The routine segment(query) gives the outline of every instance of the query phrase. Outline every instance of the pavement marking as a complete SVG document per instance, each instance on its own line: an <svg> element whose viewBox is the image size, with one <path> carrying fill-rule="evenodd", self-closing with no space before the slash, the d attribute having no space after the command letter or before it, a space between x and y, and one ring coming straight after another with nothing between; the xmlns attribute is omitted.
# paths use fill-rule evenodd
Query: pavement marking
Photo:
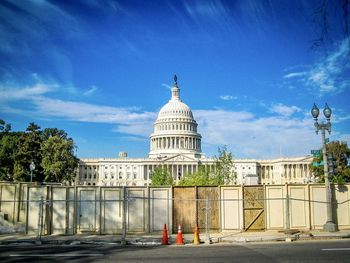
<svg viewBox="0 0 350 263"><path fill-rule="evenodd" d="M104 256L104 254L71 254L67 253L69 254L11 254L8 256L13 257L79 257L98 256Z"/></svg>
<svg viewBox="0 0 350 263"><path fill-rule="evenodd" d="M320 249L323 251L343 251L350 250L350 248L329 248L325 249Z"/></svg>

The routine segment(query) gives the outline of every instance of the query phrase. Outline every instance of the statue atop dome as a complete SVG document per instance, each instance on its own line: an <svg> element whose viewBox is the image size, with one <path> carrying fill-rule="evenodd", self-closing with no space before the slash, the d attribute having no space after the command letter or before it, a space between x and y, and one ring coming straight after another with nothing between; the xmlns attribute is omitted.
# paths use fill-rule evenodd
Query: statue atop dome
<svg viewBox="0 0 350 263"><path fill-rule="evenodd" d="M172 88L172 99L180 100L179 93L180 90L177 84L177 76L175 73L174 78L174 86Z"/></svg>

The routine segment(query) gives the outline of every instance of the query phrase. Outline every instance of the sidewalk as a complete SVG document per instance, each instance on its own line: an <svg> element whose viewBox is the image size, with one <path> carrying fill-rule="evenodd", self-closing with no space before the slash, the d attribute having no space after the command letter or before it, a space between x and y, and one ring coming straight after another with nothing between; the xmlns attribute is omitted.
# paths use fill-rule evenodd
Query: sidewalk
<svg viewBox="0 0 350 263"><path fill-rule="evenodd" d="M260 242L283 241L314 240L317 239L335 239L350 238L350 230L344 230L336 232L310 231L290 231L290 233L286 233L283 231L278 231L268 230L270 231L254 232L234 232L210 233L210 243L231 243ZM0 234L0 245L13 244L65 244L69 245L88 244L104 245L109 244L121 244L122 237L120 234L116 235L89 235L85 234L69 235L54 235L42 236L40 240L36 235L11 234ZM129 245L161 245L162 234L142 234L131 234L126 236L126 243ZM193 239L193 234L184 234L185 244L191 244ZM170 244L174 244L176 239L176 233L168 236ZM200 237L202 242L206 241L206 235L201 232Z"/></svg>

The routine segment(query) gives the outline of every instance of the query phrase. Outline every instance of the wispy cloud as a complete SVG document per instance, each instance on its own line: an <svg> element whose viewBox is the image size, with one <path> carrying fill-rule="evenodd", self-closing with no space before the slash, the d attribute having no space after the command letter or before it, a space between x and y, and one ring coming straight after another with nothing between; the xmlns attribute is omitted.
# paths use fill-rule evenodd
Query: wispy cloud
<svg viewBox="0 0 350 263"><path fill-rule="evenodd" d="M151 133L152 124L155 119L157 114L153 112L142 111L135 107L126 108L92 104L83 102L72 101L68 101L50 97L49 92L54 91L57 85L50 85L42 83L38 83L31 86L22 88L4 87L0 87L0 111L3 112L27 115L30 113L30 115L48 119L60 118L80 122L102 123L113 124L117 127L113 129L123 133L136 135L147 136ZM21 104L12 105L14 101L21 102L25 102L26 107L22 109Z"/></svg>
<svg viewBox="0 0 350 263"><path fill-rule="evenodd" d="M85 96L89 96L96 92L98 88L96 88L98 87L94 85L92 86L91 87L91 88L84 92L83 95Z"/></svg>
<svg viewBox="0 0 350 263"><path fill-rule="evenodd" d="M195 110L194 114L199 124L199 132L202 134L203 142L209 146L226 145L239 157L254 158L272 158L280 156L280 150L287 152L289 156L302 156L308 154L313 147L318 144L318 137L314 135L312 120L308 119L288 118L287 120L284 116L264 117L258 117L248 112L239 112L219 110Z"/></svg>
<svg viewBox="0 0 350 263"><path fill-rule="evenodd" d="M185 10L193 17L202 16L209 18L213 18L216 19L228 16L228 10L224 4L220 0L218 1L192 1L191 3L187 2L184 2L185 6Z"/></svg>
<svg viewBox="0 0 350 263"><path fill-rule="evenodd" d="M302 77L308 74L306 73L308 72L291 72L293 73L289 73L283 76L283 78L290 79L288 78Z"/></svg>
<svg viewBox="0 0 350 263"><path fill-rule="evenodd" d="M227 95L223 95L219 97L221 100L229 101L230 100L235 100L239 98L237 96Z"/></svg>
<svg viewBox="0 0 350 263"><path fill-rule="evenodd" d="M269 112L276 113L285 117L288 117L292 115L297 112L299 112L302 110L299 107L295 106L290 106L284 105L280 103L278 104L273 104Z"/></svg>
<svg viewBox="0 0 350 263"><path fill-rule="evenodd" d="M290 81L295 81L302 84L311 90L311 92L317 91L320 96L331 93L338 93L350 87L350 80L344 76L349 73L350 64L349 59L349 45L347 40L342 41L334 51L322 60L311 66L308 70L300 71L290 72L284 75L283 78ZM286 83L289 85L291 83Z"/></svg>
<svg viewBox="0 0 350 263"><path fill-rule="evenodd" d="M165 83L162 83L161 85L166 88L170 90L171 90L172 87L169 85Z"/></svg>
<svg viewBox="0 0 350 263"><path fill-rule="evenodd" d="M1 85L0 88L0 101L4 101L19 100L23 99L24 100L33 99L40 95L43 95L56 89L57 85L40 83L35 84L35 85L22 88L18 88L6 85Z"/></svg>

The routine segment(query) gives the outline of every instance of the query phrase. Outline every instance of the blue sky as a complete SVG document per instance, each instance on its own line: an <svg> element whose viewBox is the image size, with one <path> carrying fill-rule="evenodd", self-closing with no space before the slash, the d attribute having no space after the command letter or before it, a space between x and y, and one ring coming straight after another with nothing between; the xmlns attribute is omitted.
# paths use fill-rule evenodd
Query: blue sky
<svg viewBox="0 0 350 263"><path fill-rule="evenodd" d="M170 98L169 86L173 85L173 75L177 73L182 99L192 110L202 136L203 152L208 156L215 156L218 146L227 145L236 158L267 158L301 156L309 154L311 149L319 149L321 142L320 135L315 135L310 110L314 102L322 109L327 101L333 111L331 140L342 140L350 142L350 93L349 42L345 39L338 1L329 1L329 32L325 44L317 48L312 48L313 41L319 37L321 18L315 11L321 1L244 1L97 1L93 0L69 1L28 0L9 1L3 0L0 5L0 117L12 125L13 130L24 130L30 122L36 122L41 128L56 127L66 130L76 143L78 157L116 157L119 151L127 151L131 157L146 157L149 150L149 137L158 111Z"/></svg>

